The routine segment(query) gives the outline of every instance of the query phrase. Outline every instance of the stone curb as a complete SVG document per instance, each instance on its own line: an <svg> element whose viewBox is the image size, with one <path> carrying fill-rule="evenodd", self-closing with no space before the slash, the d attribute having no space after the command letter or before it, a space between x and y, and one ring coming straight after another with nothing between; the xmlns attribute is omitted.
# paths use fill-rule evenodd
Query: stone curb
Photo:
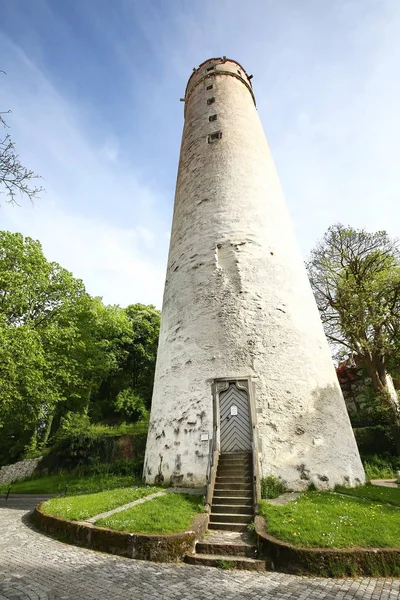
<svg viewBox="0 0 400 600"><path fill-rule="evenodd" d="M70 521L45 514L41 508L42 504L38 504L30 516L30 521L40 531L67 543L129 558L159 562L174 562L182 560L185 554L194 553L196 542L203 537L207 529L208 523L208 515L204 513L195 516L188 531L169 535L137 534L113 530L94 526L90 523Z"/></svg>
<svg viewBox="0 0 400 600"><path fill-rule="evenodd" d="M356 547L352 549L314 548L300 547L280 540L268 534L265 518L258 514L255 518L255 529L259 550L266 559L266 568L269 570L300 575L316 575L324 577L334 577L364 575L369 576L400 576L400 548L362 548Z"/></svg>

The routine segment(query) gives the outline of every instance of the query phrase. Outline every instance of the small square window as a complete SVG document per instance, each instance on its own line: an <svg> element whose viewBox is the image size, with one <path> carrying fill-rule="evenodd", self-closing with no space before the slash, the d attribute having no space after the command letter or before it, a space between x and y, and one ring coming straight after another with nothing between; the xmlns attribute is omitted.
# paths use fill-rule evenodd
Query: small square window
<svg viewBox="0 0 400 600"><path fill-rule="evenodd" d="M214 114L209 116L209 120L210 122L218 120L217 119L217 114Z"/></svg>
<svg viewBox="0 0 400 600"><path fill-rule="evenodd" d="M210 90L213 89L213 84L209 84L208 86L207 84L206 90Z"/></svg>
<svg viewBox="0 0 400 600"><path fill-rule="evenodd" d="M212 98L207 99L207 105L210 105L214 103L215 101L215 97L210 97Z"/></svg>
<svg viewBox="0 0 400 600"><path fill-rule="evenodd" d="M208 137L208 143L212 143L222 138L222 132L220 131L212 133Z"/></svg>
<svg viewBox="0 0 400 600"><path fill-rule="evenodd" d="M215 69L215 65L213 65L209 67L205 70L208 72L209 72Z"/></svg>

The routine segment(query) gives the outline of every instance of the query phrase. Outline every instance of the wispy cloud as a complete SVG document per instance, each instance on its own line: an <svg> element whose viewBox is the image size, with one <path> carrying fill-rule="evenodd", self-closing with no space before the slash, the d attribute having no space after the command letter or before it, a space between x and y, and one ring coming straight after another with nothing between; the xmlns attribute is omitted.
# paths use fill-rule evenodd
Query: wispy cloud
<svg viewBox="0 0 400 600"><path fill-rule="evenodd" d="M58 92L44 74L32 63L21 49L1 37L0 42L14 54L13 67L1 97L2 106L13 106L13 112L9 119L12 131L25 163L43 176L46 192L32 207L25 204L20 208L9 207L3 203L0 215L1 227L19 231L41 241L48 259L56 260L84 280L90 293L103 296L106 302L126 304L137 301L161 304L167 243L163 234L170 224L157 214L159 204L163 199L161 195L141 180L141 175L129 161L128 157L120 155L118 140L110 136L107 125L91 133L78 106L72 104ZM160 236L161 240L155 248L154 240Z"/></svg>
<svg viewBox="0 0 400 600"><path fill-rule="evenodd" d="M76 213L69 213L58 208L56 204L43 201L40 206L19 208L11 207L4 208L9 228L41 241L46 255L70 270L78 277L83 280L89 293L103 297L108 303L126 305L139 301L145 303L155 303L160 306L163 291L164 265L148 258L147 254L153 243L152 233L144 227L130 228L117 227L100 218L85 217Z"/></svg>
<svg viewBox="0 0 400 600"><path fill-rule="evenodd" d="M400 62L400 5L398 0L339 0L335 2L252 0L245 10L241 0L175 0L171 3L94 0L66 5L42 0L35 2L1 0L3 32L0 38L0 55L5 57L6 81L0 81L0 107L13 108L10 123L24 162L43 175L47 193L34 209L0 209L0 225L40 239L49 258L54 259L84 279L90 292L104 296L106 302L152 302L160 305L183 116L180 100L191 69L209 56L227 55L237 59L253 74L257 104L304 254L310 249L330 224L339 221L374 230L380 228L400 237L400 115L400 82L397 73Z"/></svg>

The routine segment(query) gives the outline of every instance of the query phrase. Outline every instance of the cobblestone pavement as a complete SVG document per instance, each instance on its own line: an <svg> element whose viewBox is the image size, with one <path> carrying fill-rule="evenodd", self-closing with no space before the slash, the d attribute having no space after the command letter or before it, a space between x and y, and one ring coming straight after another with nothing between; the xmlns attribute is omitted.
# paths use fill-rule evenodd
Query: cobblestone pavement
<svg viewBox="0 0 400 600"><path fill-rule="evenodd" d="M125 559L67 545L44 536L30 529L24 520L27 510L18 510L18 501L6 508L0 508L0 600L179 600L295 600L388 600L400 598L400 579L361 579L335 580L299 577L275 573L260 573L240 571L224 571L212 568L187 565L161 564Z"/></svg>

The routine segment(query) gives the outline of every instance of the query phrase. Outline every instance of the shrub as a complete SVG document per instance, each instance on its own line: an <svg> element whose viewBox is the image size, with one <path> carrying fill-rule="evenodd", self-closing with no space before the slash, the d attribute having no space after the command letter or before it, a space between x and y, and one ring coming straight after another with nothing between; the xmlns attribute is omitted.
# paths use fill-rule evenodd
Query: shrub
<svg viewBox="0 0 400 600"><path fill-rule="evenodd" d="M41 470L47 469L50 474L61 470L70 471L78 469L83 473L110 473L121 474L133 472L140 476L142 470L147 434L140 434L125 436L104 434L103 427L95 428L91 426L85 431L74 431L60 438L51 451L41 462Z"/></svg>
<svg viewBox="0 0 400 600"><path fill-rule="evenodd" d="M282 480L281 480L274 475L270 475L261 479L261 495L263 499L271 499L276 498L280 495L286 491L286 487Z"/></svg>
<svg viewBox="0 0 400 600"><path fill-rule="evenodd" d="M387 453L380 456L378 455L366 455L362 457L367 480L376 479L395 478L397 472L400 468L400 459Z"/></svg>
<svg viewBox="0 0 400 600"><path fill-rule="evenodd" d="M106 424L91 424L86 414L67 413L67 415L62 419L61 424L56 434L53 439L55 446L64 440L82 433L89 435L94 438L105 436L110 436L114 437L124 435L131 435L141 433L147 433L148 427L148 419L143 419L133 423L122 423L118 425L111 426Z"/></svg>
<svg viewBox="0 0 400 600"><path fill-rule="evenodd" d="M378 425L376 426L371 426L356 428L353 430L360 453L367 455L378 455L386 452L395 453L395 446L392 432L389 428L382 425Z"/></svg>

